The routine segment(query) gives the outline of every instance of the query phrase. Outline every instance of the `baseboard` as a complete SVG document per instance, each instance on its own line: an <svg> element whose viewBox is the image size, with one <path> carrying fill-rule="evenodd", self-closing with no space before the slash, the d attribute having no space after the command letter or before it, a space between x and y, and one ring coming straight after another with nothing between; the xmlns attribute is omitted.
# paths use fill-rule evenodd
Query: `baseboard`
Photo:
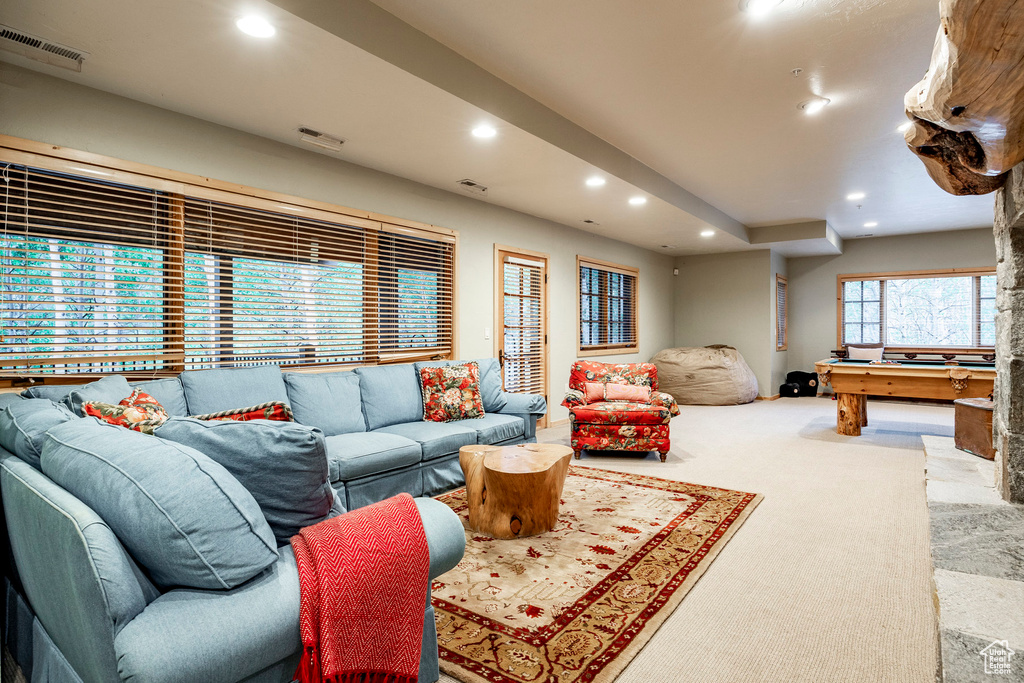
<svg viewBox="0 0 1024 683"><path fill-rule="evenodd" d="M779 394L774 394L776 395L766 397L764 396L758 395L755 400L764 401L771 401L778 400L782 396Z"/></svg>
<svg viewBox="0 0 1024 683"><path fill-rule="evenodd" d="M553 421L549 421L548 428L556 427L569 424L569 418Z"/></svg>

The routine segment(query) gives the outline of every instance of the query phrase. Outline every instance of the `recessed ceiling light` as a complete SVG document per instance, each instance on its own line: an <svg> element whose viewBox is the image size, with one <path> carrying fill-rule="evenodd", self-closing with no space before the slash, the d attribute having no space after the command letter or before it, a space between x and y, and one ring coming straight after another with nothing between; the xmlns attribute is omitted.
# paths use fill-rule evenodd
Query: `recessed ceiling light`
<svg viewBox="0 0 1024 683"><path fill-rule="evenodd" d="M715 235L715 231L712 229L705 229L700 232L700 236L705 238L712 237Z"/></svg>
<svg viewBox="0 0 1024 683"><path fill-rule="evenodd" d="M628 200L630 205L637 206L643 205L647 203L647 198L642 196L635 196Z"/></svg>
<svg viewBox="0 0 1024 683"><path fill-rule="evenodd" d="M855 192L847 195L846 199L850 201L854 201L864 199L867 195L863 192Z"/></svg>
<svg viewBox="0 0 1024 683"><path fill-rule="evenodd" d="M745 12L756 18L764 17L781 4L782 0L744 0L741 6Z"/></svg>
<svg viewBox="0 0 1024 683"><path fill-rule="evenodd" d="M868 228L873 228L878 226L878 222L876 221L872 221L864 223L863 227Z"/></svg>
<svg viewBox="0 0 1024 683"><path fill-rule="evenodd" d="M606 184L605 178L598 176L592 176L586 180L586 185L590 187L598 187L602 186Z"/></svg>
<svg viewBox="0 0 1024 683"><path fill-rule="evenodd" d="M237 20L236 25L242 32L254 37L263 38L272 37L276 32L275 28L269 21L262 17L257 15L247 15Z"/></svg>
<svg viewBox="0 0 1024 683"><path fill-rule="evenodd" d="M814 115L818 113L832 101L830 99L822 97L815 97L815 98L802 102L797 106L808 115Z"/></svg>
<svg viewBox="0 0 1024 683"><path fill-rule="evenodd" d="M908 121L899 126L897 129L899 133L906 133L912 126L914 122Z"/></svg>
<svg viewBox="0 0 1024 683"><path fill-rule="evenodd" d="M472 130L472 135L479 138L492 138L496 136L497 130L492 126L484 124L476 127Z"/></svg>

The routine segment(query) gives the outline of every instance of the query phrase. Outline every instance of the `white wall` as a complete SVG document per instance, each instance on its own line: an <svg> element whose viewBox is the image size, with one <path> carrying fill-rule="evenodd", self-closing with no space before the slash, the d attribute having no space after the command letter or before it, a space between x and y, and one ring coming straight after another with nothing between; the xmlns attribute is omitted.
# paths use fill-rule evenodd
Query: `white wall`
<svg viewBox="0 0 1024 683"><path fill-rule="evenodd" d="M697 347L713 344L726 344L738 350L757 377L760 396L771 396L774 347L770 299L774 294L774 278L770 250L758 250L721 254L679 257L674 264L680 269L675 288L675 347Z"/></svg>
<svg viewBox="0 0 1024 683"><path fill-rule="evenodd" d="M841 274L995 266L996 258L992 229L976 229L923 234L849 240L844 241L844 254L836 256L793 258L788 260L790 295L789 370L812 371L815 361L829 357L831 350L837 348L837 276Z"/></svg>
<svg viewBox="0 0 1024 683"><path fill-rule="evenodd" d="M576 254L580 254L639 268L639 353L597 358L593 360L642 362L673 343L673 290L671 258L654 252L287 145L9 65L0 62L0 133L346 206L429 223L460 231L458 267L458 354L466 358L494 356L493 245L497 243L549 254L550 360L549 400L552 420L566 419L568 411L558 406L576 351ZM484 339L484 328L492 328L492 340Z"/></svg>

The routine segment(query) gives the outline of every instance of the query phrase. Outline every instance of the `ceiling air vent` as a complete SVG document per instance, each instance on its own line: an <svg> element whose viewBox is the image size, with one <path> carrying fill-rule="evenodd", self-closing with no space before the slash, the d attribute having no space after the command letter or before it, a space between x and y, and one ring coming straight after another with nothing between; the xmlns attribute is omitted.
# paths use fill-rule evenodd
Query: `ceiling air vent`
<svg viewBox="0 0 1024 683"><path fill-rule="evenodd" d="M594 226L598 226L601 224L591 219L583 219L583 223Z"/></svg>
<svg viewBox="0 0 1024 683"><path fill-rule="evenodd" d="M335 152L341 151L346 139L331 135L306 127L299 127L300 140Z"/></svg>
<svg viewBox="0 0 1024 683"><path fill-rule="evenodd" d="M457 184L467 191L482 195L486 195L488 188L477 182L470 179L464 179L457 181Z"/></svg>
<svg viewBox="0 0 1024 683"><path fill-rule="evenodd" d="M65 46L25 32L0 24L0 49L24 56L40 62L74 71L81 72L82 63L89 54L84 51Z"/></svg>

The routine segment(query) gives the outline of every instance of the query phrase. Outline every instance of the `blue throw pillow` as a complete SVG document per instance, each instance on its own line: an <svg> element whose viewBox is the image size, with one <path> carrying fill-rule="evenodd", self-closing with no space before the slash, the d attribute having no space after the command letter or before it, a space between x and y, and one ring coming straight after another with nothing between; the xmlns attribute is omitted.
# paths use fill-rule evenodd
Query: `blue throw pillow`
<svg viewBox="0 0 1024 683"><path fill-rule="evenodd" d="M276 365L240 368L222 368L182 372L179 377L183 387L190 415L200 415L253 406L273 401L288 403L288 396L280 368Z"/></svg>
<svg viewBox="0 0 1024 683"><path fill-rule="evenodd" d="M47 430L53 427L78 418L64 406L47 399L23 399L19 402L9 404L0 410L0 445L13 453L37 469L40 469L40 457Z"/></svg>
<svg viewBox="0 0 1024 683"><path fill-rule="evenodd" d="M423 420L422 386L418 372L412 364L361 367L352 371L359 376L363 412L368 429L372 431L381 427L410 422L418 422Z"/></svg>
<svg viewBox="0 0 1024 683"><path fill-rule="evenodd" d="M188 446L208 456L225 467L256 499L280 546L286 544L300 529L326 519L333 512L344 512L330 483L326 448L323 433L318 429L294 423L258 420L244 422L228 421L206 421L189 418L171 418L154 431L157 437Z"/></svg>
<svg viewBox="0 0 1024 683"><path fill-rule="evenodd" d="M128 382L123 376L112 375L82 386L74 388L63 400L65 404L75 415L83 416L82 405L86 402L96 401L116 405L132 393L132 389Z"/></svg>
<svg viewBox="0 0 1024 683"><path fill-rule="evenodd" d="M297 422L321 429L326 436L367 431L362 412L359 382L359 376L350 371L319 373L284 373L283 377L287 388L290 405Z"/></svg>
<svg viewBox="0 0 1024 683"><path fill-rule="evenodd" d="M253 496L221 465L192 448L89 418L69 422L50 429L41 454L42 471L100 515L159 588L188 587L208 589L229 589L245 582L275 562L279 556L274 536Z"/></svg>
<svg viewBox="0 0 1024 683"><path fill-rule="evenodd" d="M26 398L31 398L46 399L55 402L62 402L72 390L80 388L84 385L39 385L26 388L20 395Z"/></svg>

